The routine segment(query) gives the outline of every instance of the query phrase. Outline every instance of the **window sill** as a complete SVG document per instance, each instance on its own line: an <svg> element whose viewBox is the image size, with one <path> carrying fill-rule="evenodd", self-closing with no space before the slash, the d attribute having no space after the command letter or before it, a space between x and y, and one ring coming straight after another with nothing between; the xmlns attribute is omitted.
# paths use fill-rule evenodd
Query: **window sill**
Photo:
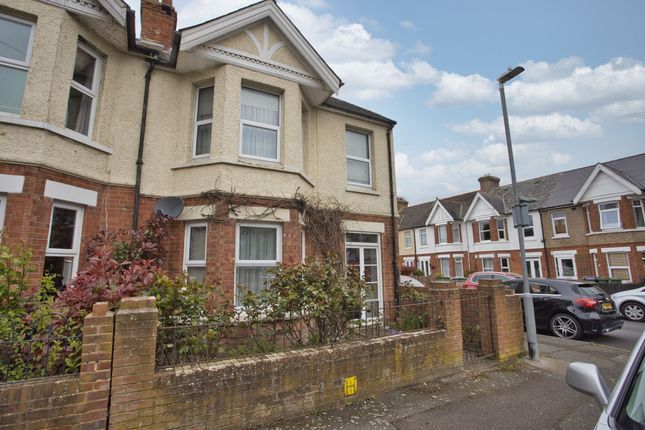
<svg viewBox="0 0 645 430"><path fill-rule="evenodd" d="M92 148L107 154L112 154L112 149L110 148L95 142L89 137L69 129L58 127L51 124L50 123L24 119L18 116L0 113L0 123L4 123L9 124L33 128L41 129L63 137Z"/></svg>
<svg viewBox="0 0 645 430"><path fill-rule="evenodd" d="M552 237L552 239L567 239L571 237L567 234L568 235L557 235Z"/></svg>
<svg viewBox="0 0 645 430"><path fill-rule="evenodd" d="M380 196L382 194L370 188L363 188L351 186L347 185L346 189L347 192L351 192L363 194L367 194L376 196Z"/></svg>

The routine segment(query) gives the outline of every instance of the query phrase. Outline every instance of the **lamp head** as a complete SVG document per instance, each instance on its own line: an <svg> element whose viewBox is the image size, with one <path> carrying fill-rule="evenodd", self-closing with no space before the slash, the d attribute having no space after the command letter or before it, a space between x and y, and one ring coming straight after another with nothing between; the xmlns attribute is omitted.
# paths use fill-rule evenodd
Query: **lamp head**
<svg viewBox="0 0 645 430"><path fill-rule="evenodd" d="M498 82L503 85L505 83L509 81L518 75L522 73L525 69L520 66L518 66L514 68L508 68L508 70L497 79Z"/></svg>

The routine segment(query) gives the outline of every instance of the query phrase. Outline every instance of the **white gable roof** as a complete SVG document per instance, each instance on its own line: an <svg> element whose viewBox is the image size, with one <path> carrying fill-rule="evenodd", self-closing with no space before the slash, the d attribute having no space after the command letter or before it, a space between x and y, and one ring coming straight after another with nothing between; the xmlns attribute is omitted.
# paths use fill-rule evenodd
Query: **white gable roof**
<svg viewBox="0 0 645 430"><path fill-rule="evenodd" d="M475 220L479 220L486 219L500 215L498 211L478 192L473 199L464 217L464 221Z"/></svg>
<svg viewBox="0 0 645 430"><path fill-rule="evenodd" d="M573 203L576 204L582 201L589 201L606 199L631 194L640 194L641 190L635 185L612 170L602 164L597 164L596 166L573 199Z"/></svg>
<svg viewBox="0 0 645 430"><path fill-rule="evenodd" d="M438 199L436 201L426 221L425 225L434 225L445 224L454 221L453 217L449 213L441 203Z"/></svg>

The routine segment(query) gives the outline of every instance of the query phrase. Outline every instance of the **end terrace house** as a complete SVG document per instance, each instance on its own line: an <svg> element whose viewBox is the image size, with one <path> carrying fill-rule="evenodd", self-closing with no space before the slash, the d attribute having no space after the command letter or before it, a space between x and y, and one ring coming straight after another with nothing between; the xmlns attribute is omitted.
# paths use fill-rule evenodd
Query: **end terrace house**
<svg viewBox="0 0 645 430"><path fill-rule="evenodd" d="M173 223L168 268L176 272L185 271L199 280L220 283L231 301L238 301L235 284L255 290L262 288L269 269L279 262L298 262L316 251L296 208L287 204L297 193L334 199L344 206L345 254L349 263L359 265L369 284L369 301L393 301L396 265L396 201L393 160L393 120L333 97L343 83L273 0L267 0L184 29L175 30L177 16L171 0L142 0L142 37L135 38L135 12L120 0L0 0L0 225L6 244L23 243L33 250L34 280L44 272L55 273L64 284L83 268L84 242L101 228L128 228L141 224L152 213L155 203L162 197L182 197L184 210ZM212 190L226 191L237 207L218 222L206 221L208 199L202 193Z"/></svg>

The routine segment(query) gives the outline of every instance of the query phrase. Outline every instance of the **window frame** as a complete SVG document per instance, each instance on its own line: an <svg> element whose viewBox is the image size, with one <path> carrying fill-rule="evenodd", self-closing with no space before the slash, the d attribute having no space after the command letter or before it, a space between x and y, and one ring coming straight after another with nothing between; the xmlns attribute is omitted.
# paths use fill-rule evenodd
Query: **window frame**
<svg viewBox="0 0 645 430"><path fill-rule="evenodd" d="M490 220L480 220L482 221L478 221L478 226L479 242L490 242L491 240L491 231ZM483 235L484 232L488 232L489 239L485 239L484 240ZM482 229L482 224L488 224L488 229L486 230Z"/></svg>
<svg viewBox="0 0 645 430"><path fill-rule="evenodd" d="M447 228L447 224L437 225L438 231L438 244L448 244Z"/></svg>
<svg viewBox="0 0 645 430"><path fill-rule="evenodd" d="M204 222L192 222L190 223L186 223L185 227L184 236L184 252L183 271L188 274L188 268L193 267L202 267L206 269L207 254L208 242L208 223ZM207 229L205 231L204 254L204 260L190 260L190 240L191 236L190 233L192 228L203 228Z"/></svg>
<svg viewBox="0 0 645 430"><path fill-rule="evenodd" d="M27 51L25 55L25 60L21 61L5 57L0 56L0 66L4 66L10 68L22 70L28 73L30 68L33 45L35 34L36 23L32 21L27 20L4 13L0 12L0 18L31 26L30 27L30 33L28 43ZM26 86L26 81L23 90L23 100L21 100L20 113L9 112L0 110L0 115L6 115L16 117L20 117L22 112L22 105L24 101L24 93Z"/></svg>
<svg viewBox="0 0 645 430"><path fill-rule="evenodd" d="M430 276L431 274L430 257L419 257L418 259L418 263L417 268L423 272L425 276Z"/></svg>
<svg viewBox="0 0 645 430"><path fill-rule="evenodd" d="M463 257L453 257L455 261L455 277L458 278L463 278L464 276ZM458 270L458 267L460 267L460 270Z"/></svg>
<svg viewBox="0 0 645 430"><path fill-rule="evenodd" d="M553 232L553 237L556 238L565 237L569 237L568 230L568 226L566 218L566 213L563 209L562 211L554 211L550 213L551 217L551 221ZM556 220L560 220L561 218L564 222L565 232L563 233L556 233ZM556 216L556 214L562 214L562 216Z"/></svg>
<svg viewBox="0 0 645 430"><path fill-rule="evenodd" d="M529 217L530 225L522 228L523 236L526 239L534 239L535 237L535 225L533 219L533 214L529 214ZM529 235L526 234L527 229L530 229L532 233Z"/></svg>
<svg viewBox="0 0 645 430"><path fill-rule="evenodd" d="M491 273L489 272L494 272L494 258L490 257L483 257L485 258L481 258L482 270L482 272ZM484 263L485 261L489 261L491 263L490 266L490 270L487 270L486 266Z"/></svg>
<svg viewBox="0 0 645 430"><path fill-rule="evenodd" d="M412 247L412 232L411 230L407 230L403 232L404 236L404 245L406 249L411 249Z"/></svg>
<svg viewBox="0 0 645 430"><path fill-rule="evenodd" d="M609 202L603 202L598 204L598 209L599 213L600 223L601 230L611 230L620 229L622 226L620 215L620 205L618 201L611 201ZM603 213L615 212L616 212L617 218L617 225L606 226L603 221ZM612 204L617 207L610 209L602 209L602 205L610 205Z"/></svg>
<svg viewBox="0 0 645 430"><path fill-rule="evenodd" d="M420 247L427 247L428 245L428 233L426 228L424 228L419 230L419 239Z"/></svg>
<svg viewBox="0 0 645 430"><path fill-rule="evenodd" d="M72 76L70 79L70 89L72 88L91 98L90 116L88 126L87 134L75 130L67 127L67 115L65 119L65 128L73 132L91 139L93 134L96 112L97 102L99 94L99 89L100 85L103 60L102 56L95 51L80 40L76 44L77 48L83 51L95 59L95 64L92 79L92 89L88 88L74 80L74 69L72 69ZM69 92L68 94L67 111L69 108ZM76 63L76 54L74 60L74 68Z"/></svg>
<svg viewBox="0 0 645 430"><path fill-rule="evenodd" d="M457 223L453 223L451 227L452 227L452 235L453 243L461 243L461 234L460 225Z"/></svg>
<svg viewBox="0 0 645 430"><path fill-rule="evenodd" d="M444 277L450 278L451 276L450 263L450 258L448 257L442 257L440 258L439 259L439 267L441 271L441 275ZM447 273L445 272L444 271L444 262L447 266Z"/></svg>
<svg viewBox="0 0 645 430"><path fill-rule="evenodd" d="M6 212L7 200L8 200L6 195L0 195L0 242L2 239L2 233L4 229L4 221Z"/></svg>
<svg viewBox="0 0 645 430"><path fill-rule="evenodd" d="M634 217L634 224L636 228L645 228L645 207L644 200L643 200L636 199L632 201L632 206ZM640 209L641 219L643 220L643 224L641 225L638 224L638 218L637 214L639 207Z"/></svg>
<svg viewBox="0 0 645 430"><path fill-rule="evenodd" d="M73 258L72 269L72 280L78 271L83 222L84 212L84 207L82 206L54 201L51 207L48 227L48 231L45 252L45 257L69 257ZM52 230L53 216L55 208L59 208L63 209L72 210L76 212L74 228L74 235L72 241L72 249L56 248L50 248L50 243Z"/></svg>
<svg viewBox="0 0 645 430"><path fill-rule="evenodd" d="M283 231L282 224L278 223L266 223L244 222L240 222L236 224L235 249L234 285L234 303L236 307L240 307L238 293L237 268L240 267L274 267L282 261L283 243ZM265 228L270 228L276 230L276 260L240 260L240 230L242 227Z"/></svg>
<svg viewBox="0 0 645 430"><path fill-rule="evenodd" d="M500 257L500 271L504 273L509 273L511 272L510 267L510 257L503 256L505 257ZM504 264L505 260L507 264Z"/></svg>
<svg viewBox="0 0 645 430"><path fill-rule="evenodd" d="M283 117L282 94L277 92L264 89L260 89L250 85L242 85L240 92L240 132L239 149L238 153L239 157L244 158L270 162L277 163L281 163L281 126L283 123ZM242 93L245 89L255 91L271 95L278 98L278 126L260 122L248 120L242 118ZM253 127L276 131L276 159L246 154L243 151L243 134L244 124Z"/></svg>
<svg viewBox="0 0 645 430"><path fill-rule="evenodd" d="M214 83L208 83L202 85L196 86L195 107L193 132L192 145L192 158L194 159L207 158L211 156L211 148L209 144L209 152L204 154L196 155L198 130L200 126L210 124L211 126L211 142L212 144L213 130L213 120L214 108L215 92ZM212 107L213 111L210 119L202 120L197 119L199 107L200 94L202 89L205 89L213 87L213 105Z"/></svg>
<svg viewBox="0 0 645 430"><path fill-rule="evenodd" d="M616 269L623 270L627 270L628 275L628 279L621 279L622 283L632 283L632 275L630 265L629 256L629 252L620 251L618 252L609 252L605 253L607 266L607 273L610 278L618 278L612 274L612 270ZM624 254L627 262L627 266L614 266L610 265L610 254Z"/></svg>
<svg viewBox="0 0 645 430"><path fill-rule="evenodd" d="M376 272L378 278L376 282L377 299L366 299L361 314L361 319L365 319L370 320L376 317L368 316L368 306L367 302L377 302L379 311L384 307L384 296L383 263L381 253L381 234L372 232L348 231L345 236L345 244L344 248L345 256L345 264L348 265L347 260L347 248L355 248L359 250L359 272L362 278L365 276L365 267L367 266L364 255L366 250L370 249L376 251ZM347 236L352 233L359 233L364 235L368 235L376 237L376 242L353 242L347 240ZM368 283L374 283L373 280Z"/></svg>
<svg viewBox="0 0 645 430"><path fill-rule="evenodd" d="M503 241L507 241L508 239L506 236L506 219L504 218L499 218L501 219L496 219L496 225L498 236L498 241L502 240ZM502 224L501 229L500 226L500 221Z"/></svg>
<svg viewBox="0 0 645 430"><path fill-rule="evenodd" d="M554 256L556 269L556 278L561 279L578 279L577 274L576 259L574 254L569 255L562 255ZM573 276L563 276L562 263L563 260L571 260L573 264L573 272L574 272Z"/></svg>
<svg viewBox="0 0 645 430"><path fill-rule="evenodd" d="M358 157L360 156L349 155L347 152L347 139L345 139L345 146L346 172L347 174L349 169L347 161L349 159L356 161L364 162L368 162L368 169L369 183L367 184L352 182L347 179L347 184L353 186L357 186L361 187L372 188L373 184L372 161L372 142L371 133L349 127L346 127L345 132L351 132L363 135L367 138L367 142L368 158Z"/></svg>

